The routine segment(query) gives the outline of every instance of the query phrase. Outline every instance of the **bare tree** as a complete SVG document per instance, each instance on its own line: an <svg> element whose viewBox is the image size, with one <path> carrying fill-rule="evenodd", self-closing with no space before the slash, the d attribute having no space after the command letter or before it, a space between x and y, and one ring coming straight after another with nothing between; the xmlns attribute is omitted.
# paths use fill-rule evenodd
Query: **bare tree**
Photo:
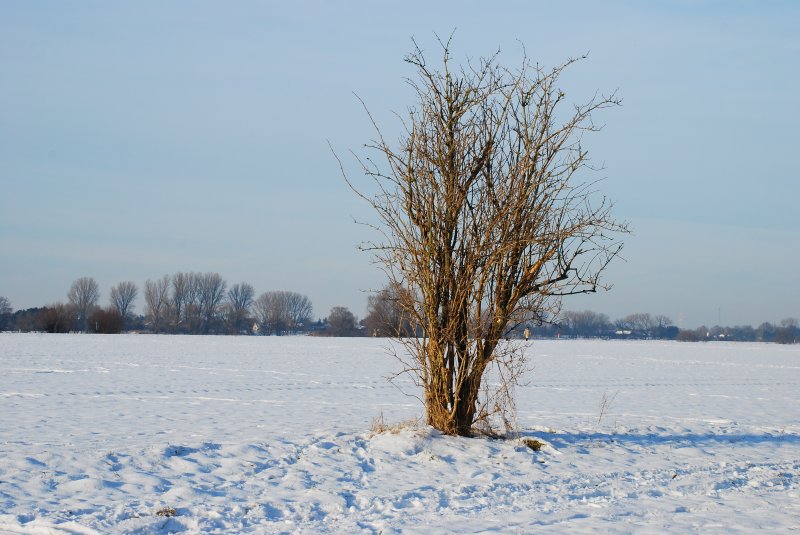
<svg viewBox="0 0 800 535"><path fill-rule="evenodd" d="M13 312L9 299L4 296L0 296L0 315L9 314Z"/></svg>
<svg viewBox="0 0 800 535"><path fill-rule="evenodd" d="M49 333L66 333L71 331L74 325L75 315L75 308L72 304L54 303L39 310L37 317L37 323L39 328Z"/></svg>
<svg viewBox="0 0 800 535"><path fill-rule="evenodd" d="M4 330L9 328L11 324L11 315L13 311L10 301L4 296L0 296L0 330Z"/></svg>
<svg viewBox="0 0 800 535"><path fill-rule="evenodd" d="M764 342L768 342L773 341L774 334L775 330L775 326L769 322L764 322L756 328L755 334L756 336L756 341ZM700 328L705 330L705 327Z"/></svg>
<svg viewBox="0 0 800 535"><path fill-rule="evenodd" d="M673 337L677 336L677 327L674 326L672 320L668 317L662 314L658 314L653 318L654 324L654 332L656 337L661 338Z"/></svg>
<svg viewBox="0 0 800 535"><path fill-rule="evenodd" d="M773 341L777 343L788 344L797 343L800 338L800 331L798 319L794 318L785 318L779 324L779 326L774 329Z"/></svg>
<svg viewBox="0 0 800 535"><path fill-rule="evenodd" d="M138 289L135 283L131 281L123 281L111 289L110 296L111 305L118 311L124 322L133 308L133 304L138 294Z"/></svg>
<svg viewBox="0 0 800 535"><path fill-rule="evenodd" d="M280 302L279 303L277 292L263 292L256 300L253 307L255 315L261 331L266 334L282 334L283 328L281 317Z"/></svg>
<svg viewBox="0 0 800 535"><path fill-rule="evenodd" d="M349 185L374 208L381 222L382 243L367 244L392 281L409 289L416 298L405 310L422 329L422 336L404 339L411 361L405 363L424 389L427 423L447 434L471 435L475 423L488 422L496 408L513 410L512 387L525 369L524 353L503 339L509 329L531 317L542 317L547 311L557 311L562 296L594 292L603 286L599 277L621 247L615 233L627 229L610 217L610 202L595 196L595 183L580 182L577 173L590 168L582 135L599 129L592 120L595 111L619 104L615 96L596 95L584 103L565 108L565 94L558 85L560 74L576 61L572 59L548 71L524 58L516 70L499 66L497 54L457 68L452 64L449 41L442 44L442 65L431 65L417 45L406 59L418 75L408 82L418 98L403 121L403 133L396 147L384 138L376 124L377 139L366 146L382 158L358 158L364 173L374 180L372 193ZM491 391L483 376L492 368L499 374L499 388Z"/></svg>
<svg viewBox="0 0 800 535"><path fill-rule="evenodd" d="M254 301L255 291L251 284L243 283L233 285L228 292L228 311L227 318L230 328L233 333L238 334L242 332L246 326L245 323L250 313L250 309Z"/></svg>
<svg viewBox="0 0 800 535"><path fill-rule="evenodd" d="M188 332L197 333L202 332L203 324L203 320L201 303L202 281L203 274L199 273L190 273L187 300L185 307L185 327Z"/></svg>
<svg viewBox="0 0 800 535"><path fill-rule="evenodd" d="M285 309L290 331L295 332L302 330L312 320L313 308L312 303L308 297L302 294L295 292L282 292L282 296L285 302Z"/></svg>
<svg viewBox="0 0 800 535"><path fill-rule="evenodd" d="M414 334L414 328L403 304L413 302L413 297L408 290L391 283L379 292L368 297L367 306L367 314L363 321L367 334L371 336L394 337L410 336Z"/></svg>
<svg viewBox="0 0 800 535"><path fill-rule="evenodd" d="M335 306L331 310L327 319L327 326L326 333L332 336L353 336L356 332L356 319L354 315L347 307Z"/></svg>
<svg viewBox="0 0 800 535"><path fill-rule="evenodd" d="M570 331L575 336L586 336L588 337L601 336L611 331L611 323L608 316L587 310L583 311L567 311L561 314L562 322Z"/></svg>
<svg viewBox="0 0 800 535"><path fill-rule="evenodd" d="M174 320L176 328L178 329L184 319L185 307L190 290L190 274L179 272L173 275L171 280L172 290L172 310L174 314Z"/></svg>
<svg viewBox="0 0 800 535"><path fill-rule="evenodd" d="M632 331L638 336L648 338L653 336L658 326L657 321L648 313L634 313L628 315L617 323L619 327Z"/></svg>
<svg viewBox="0 0 800 535"><path fill-rule="evenodd" d="M202 331L205 335L210 331L215 321L218 317L220 309L225 297L226 283L218 273L209 273L197 276L197 288L199 299L198 304L202 322Z"/></svg>
<svg viewBox="0 0 800 535"><path fill-rule="evenodd" d="M73 282L67 296L77 315L78 327L82 330L87 331L87 320L88 316L96 306L99 299L99 288L95 280L90 277L81 277Z"/></svg>
<svg viewBox="0 0 800 535"><path fill-rule="evenodd" d="M146 307L145 314L150 327L153 332L162 332L166 325L170 307L169 298L170 279L168 275L164 275L162 278L154 281L148 279L145 283L144 292Z"/></svg>
<svg viewBox="0 0 800 535"><path fill-rule="evenodd" d="M260 295L254 304L257 320L264 332L279 335L300 330L311 321L313 310L311 301L304 295L295 292L285 291L269 291Z"/></svg>
<svg viewBox="0 0 800 535"><path fill-rule="evenodd" d="M263 331L268 334L282 335L288 328L288 322L285 317L279 292L271 291L260 295L256 302L256 306L258 318Z"/></svg>

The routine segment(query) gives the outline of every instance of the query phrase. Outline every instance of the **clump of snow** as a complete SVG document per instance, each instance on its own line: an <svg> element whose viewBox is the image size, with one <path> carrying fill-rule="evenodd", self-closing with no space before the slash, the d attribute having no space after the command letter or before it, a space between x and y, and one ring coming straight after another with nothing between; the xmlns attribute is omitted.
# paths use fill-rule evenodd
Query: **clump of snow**
<svg viewBox="0 0 800 535"><path fill-rule="evenodd" d="M0 343L0 533L61 534L511 532L791 532L800 520L800 349L762 344L566 341L532 342L527 348L535 366L530 385L517 389L520 435L504 439L447 437L421 424L390 426L383 433L372 432L369 424L380 414L388 424L420 417L417 392L409 381L399 383L405 394L382 379L398 368L379 340L245 337L111 336L1 334ZM526 440L544 444L537 452L526 446Z"/></svg>

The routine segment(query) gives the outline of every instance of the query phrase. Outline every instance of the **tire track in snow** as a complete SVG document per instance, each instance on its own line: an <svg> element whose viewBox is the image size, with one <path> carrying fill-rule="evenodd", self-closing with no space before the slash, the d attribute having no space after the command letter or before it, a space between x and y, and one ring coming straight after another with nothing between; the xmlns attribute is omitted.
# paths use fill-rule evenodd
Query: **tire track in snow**
<svg viewBox="0 0 800 535"><path fill-rule="evenodd" d="M0 392L0 397L65 397L69 396L100 397L157 396L167 398L176 395L191 395L239 393L249 392L254 393L276 391L331 390L340 389L365 389L374 390L396 388L392 385L376 381L372 382L363 382L343 383L339 382L321 383L301 383L285 385L266 385L257 387L178 389L169 390L163 389L134 389L94 391L44 392L31 393L21 392Z"/></svg>

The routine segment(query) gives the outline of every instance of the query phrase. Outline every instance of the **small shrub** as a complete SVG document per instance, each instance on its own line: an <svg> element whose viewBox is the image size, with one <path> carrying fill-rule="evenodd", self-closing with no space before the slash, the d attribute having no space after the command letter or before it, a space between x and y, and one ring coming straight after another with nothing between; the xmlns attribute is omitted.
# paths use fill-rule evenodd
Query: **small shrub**
<svg viewBox="0 0 800 535"><path fill-rule="evenodd" d="M38 312L37 321L39 328L49 333L66 333L72 330L74 323L74 309L69 305L61 303L56 303L43 308Z"/></svg>
<svg viewBox="0 0 800 535"><path fill-rule="evenodd" d="M91 332L103 334L117 334L122 331L124 324L124 319L120 313L113 307L103 309L97 308L88 318L88 325Z"/></svg>
<svg viewBox="0 0 800 535"><path fill-rule="evenodd" d="M538 452L547 444L544 442L536 439L526 438L522 440L526 446L532 450Z"/></svg>
<svg viewBox="0 0 800 535"><path fill-rule="evenodd" d="M608 391L604 391L599 404L599 411L598 425L600 425L602 419L605 415L612 405L619 392L618 391L610 395L609 395Z"/></svg>
<svg viewBox="0 0 800 535"><path fill-rule="evenodd" d="M680 330L676 338L678 341L689 342L699 342L700 338L698 334L694 331L690 330Z"/></svg>

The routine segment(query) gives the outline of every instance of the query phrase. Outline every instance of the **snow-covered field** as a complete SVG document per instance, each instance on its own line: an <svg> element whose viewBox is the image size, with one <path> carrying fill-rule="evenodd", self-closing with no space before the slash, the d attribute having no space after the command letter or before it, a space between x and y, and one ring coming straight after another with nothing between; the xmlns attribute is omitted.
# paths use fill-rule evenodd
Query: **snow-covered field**
<svg viewBox="0 0 800 535"><path fill-rule="evenodd" d="M527 346L534 368L528 385L517 390L521 438L537 438L550 445L537 453L518 441L444 437L420 425L394 433L372 434L371 421L382 414L387 424L417 417L423 412L408 381L403 392L383 379L399 366L384 350L385 340L361 339L0 334L0 533L88 534L93 533L468 533L717 533L800 532L800 348L763 344L689 344L654 342L536 341ZM170 507L176 516L163 516Z"/></svg>

